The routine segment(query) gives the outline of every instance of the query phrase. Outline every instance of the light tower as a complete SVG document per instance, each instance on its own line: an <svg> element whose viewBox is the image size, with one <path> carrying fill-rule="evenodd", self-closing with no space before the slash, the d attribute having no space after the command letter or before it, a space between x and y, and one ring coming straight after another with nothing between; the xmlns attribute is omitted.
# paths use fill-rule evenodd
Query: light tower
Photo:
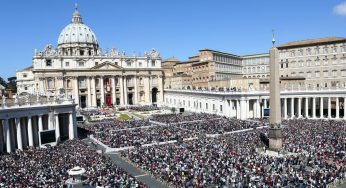
<svg viewBox="0 0 346 188"><path fill-rule="evenodd" d="M279 68L279 55L278 50L275 46L275 42L274 29L273 32L273 38L272 40L273 46L270 51L270 114L269 121L270 125L269 132L268 138L269 136L269 149L272 150L277 151L281 150L282 146L282 132L280 124L281 124L281 112L280 91Z"/></svg>

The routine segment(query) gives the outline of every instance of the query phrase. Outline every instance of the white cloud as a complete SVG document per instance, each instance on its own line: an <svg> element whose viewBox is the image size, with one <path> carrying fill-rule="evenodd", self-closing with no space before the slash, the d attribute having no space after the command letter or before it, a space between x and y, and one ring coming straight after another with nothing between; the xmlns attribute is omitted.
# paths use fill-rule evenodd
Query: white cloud
<svg viewBox="0 0 346 188"><path fill-rule="evenodd" d="M338 15L345 16L346 16L346 2L343 2L339 4L334 7L333 12Z"/></svg>

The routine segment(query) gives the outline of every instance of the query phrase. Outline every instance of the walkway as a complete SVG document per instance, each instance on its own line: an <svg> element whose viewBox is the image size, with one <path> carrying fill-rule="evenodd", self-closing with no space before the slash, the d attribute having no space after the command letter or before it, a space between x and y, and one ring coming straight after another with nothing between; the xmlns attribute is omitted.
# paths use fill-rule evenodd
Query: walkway
<svg viewBox="0 0 346 188"><path fill-rule="evenodd" d="M155 188L165 188L169 186L166 186L155 178L151 176L151 175L144 172L138 168L132 165L120 157L119 156L117 153L112 153L108 154L104 154L108 156L109 156L114 163L125 171L133 176L140 181L144 183L150 187ZM96 145L96 149L95 146L91 144L92 140L90 138L87 138L82 141L96 150L102 150L106 149L99 145Z"/></svg>

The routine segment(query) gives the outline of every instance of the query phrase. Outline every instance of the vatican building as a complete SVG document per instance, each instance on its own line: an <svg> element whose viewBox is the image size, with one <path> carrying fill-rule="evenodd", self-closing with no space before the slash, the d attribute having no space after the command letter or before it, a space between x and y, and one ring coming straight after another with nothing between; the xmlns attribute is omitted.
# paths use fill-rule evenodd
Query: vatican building
<svg viewBox="0 0 346 188"><path fill-rule="evenodd" d="M100 47L96 36L92 29L85 25L79 12L76 8L73 14L72 21L59 33L57 48L55 48L50 44L46 45L42 52L35 50L33 58L32 66L26 68L16 72L17 80L18 94L33 93L38 93L49 96L54 96L60 94L64 94L75 101L80 108L93 107L108 107L116 105L161 105L163 98L163 72L161 66L161 58L159 53L153 49L141 56L134 54L128 55L123 51L119 51L114 48L102 50Z"/></svg>

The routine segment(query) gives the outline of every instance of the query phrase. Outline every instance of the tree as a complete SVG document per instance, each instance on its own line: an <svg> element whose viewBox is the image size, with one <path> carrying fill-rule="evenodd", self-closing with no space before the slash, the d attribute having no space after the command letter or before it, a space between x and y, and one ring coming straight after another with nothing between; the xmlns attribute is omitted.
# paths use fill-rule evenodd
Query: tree
<svg viewBox="0 0 346 188"><path fill-rule="evenodd" d="M172 113L175 113L176 112L176 108L174 107L172 107L171 110Z"/></svg>
<svg viewBox="0 0 346 188"><path fill-rule="evenodd" d="M0 85L4 86L6 89L7 85L7 84L5 80L1 77L0 78Z"/></svg>
<svg viewBox="0 0 346 188"><path fill-rule="evenodd" d="M9 78L8 79L9 83L7 84L6 89L10 89L12 91L16 93L17 91L16 81L16 77L11 77Z"/></svg>

